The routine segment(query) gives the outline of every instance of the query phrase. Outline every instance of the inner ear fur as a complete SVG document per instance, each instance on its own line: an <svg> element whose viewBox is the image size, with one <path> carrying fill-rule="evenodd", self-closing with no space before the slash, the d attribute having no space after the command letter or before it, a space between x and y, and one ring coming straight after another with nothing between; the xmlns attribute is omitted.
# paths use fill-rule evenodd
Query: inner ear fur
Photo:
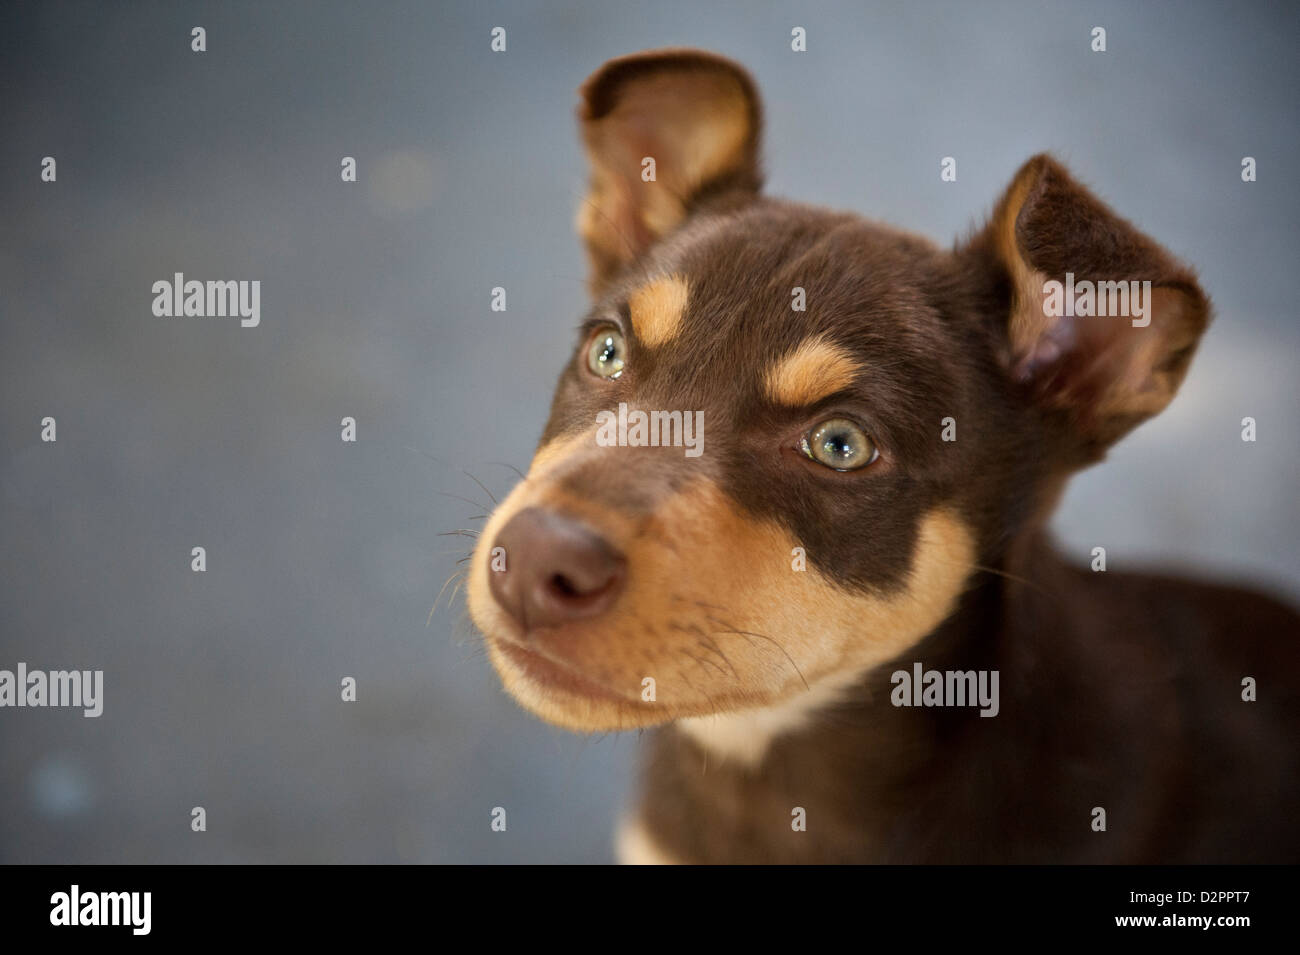
<svg viewBox="0 0 1300 955"><path fill-rule="evenodd" d="M581 86L578 118L590 168L589 189L576 224L589 252L591 289L596 295L625 267L707 201L747 202L762 185L757 153L761 128L761 104L751 77L735 63L711 53L681 48L647 52L608 61ZM654 158L654 181L643 179L643 159Z"/></svg>
<svg viewBox="0 0 1300 955"><path fill-rule="evenodd" d="M1045 408L1063 417L1089 452L1098 453L1146 419L1162 410L1176 393L1210 317L1210 306L1193 272L1076 182L1061 164L1048 155L1037 155L1021 168L995 208L989 224L969 245L994 260L1011 284L1011 304L1001 336L1005 368ZM1050 281L1066 284L1068 272L1076 283L1151 282L1145 320L1121 316L1075 316L1050 314L1045 286Z"/></svg>

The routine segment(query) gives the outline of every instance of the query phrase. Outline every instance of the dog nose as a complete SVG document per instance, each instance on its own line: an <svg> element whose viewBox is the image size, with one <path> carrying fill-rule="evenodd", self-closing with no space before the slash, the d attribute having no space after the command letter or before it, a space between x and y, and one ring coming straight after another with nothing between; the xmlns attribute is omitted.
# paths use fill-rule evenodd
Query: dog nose
<svg viewBox="0 0 1300 955"><path fill-rule="evenodd" d="M505 571L489 570L490 588L495 599L524 629L551 626L601 613L613 604L624 583L626 562L623 556L602 537L575 520L538 507L527 508L514 515L497 535L493 546L505 549Z"/></svg>

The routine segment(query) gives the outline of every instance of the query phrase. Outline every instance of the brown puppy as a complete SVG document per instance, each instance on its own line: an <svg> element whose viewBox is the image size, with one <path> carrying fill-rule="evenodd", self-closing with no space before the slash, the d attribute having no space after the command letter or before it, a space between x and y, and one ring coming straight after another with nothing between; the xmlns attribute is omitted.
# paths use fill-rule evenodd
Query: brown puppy
<svg viewBox="0 0 1300 955"><path fill-rule="evenodd" d="M508 692L546 721L585 732L663 725L653 739L641 806L619 841L629 861L1295 861L1300 854L1296 615L1270 598L1214 586L1069 568L1052 554L1042 531L1068 477L1173 398L1210 316L1194 274L1098 201L1047 155L1031 159L1016 175L986 227L951 251L853 216L760 197L758 94L742 69L714 55L678 49L611 61L583 86L580 121L591 165L591 192L580 216L595 297L527 477L492 515L471 564L468 604ZM1075 313L1062 315L1054 281L1071 291L1096 284L1094 301L1066 292Z"/></svg>

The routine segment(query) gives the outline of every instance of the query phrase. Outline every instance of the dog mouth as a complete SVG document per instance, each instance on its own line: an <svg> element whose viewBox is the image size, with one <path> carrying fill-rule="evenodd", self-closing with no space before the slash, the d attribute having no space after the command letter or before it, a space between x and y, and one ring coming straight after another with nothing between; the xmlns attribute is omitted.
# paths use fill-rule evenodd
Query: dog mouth
<svg viewBox="0 0 1300 955"><path fill-rule="evenodd" d="M536 650L529 648L510 638L486 636L487 643L515 669L532 682L540 686L580 697L627 704L630 700L580 672L573 664Z"/></svg>

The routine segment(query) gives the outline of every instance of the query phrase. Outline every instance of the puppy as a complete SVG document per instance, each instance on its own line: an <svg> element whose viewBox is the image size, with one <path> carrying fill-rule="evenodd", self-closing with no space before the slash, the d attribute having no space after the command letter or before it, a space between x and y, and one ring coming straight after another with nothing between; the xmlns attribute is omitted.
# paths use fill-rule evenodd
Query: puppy
<svg viewBox="0 0 1300 955"><path fill-rule="evenodd" d="M610 61L581 88L580 127L590 164L590 192L579 216L594 296L527 476L492 514L471 562L468 607L508 693L543 720L584 733L653 727L640 800L618 840L626 862L1164 862L1295 861L1300 858L1297 615L1270 598L1226 587L1072 567L1053 554L1044 529L1068 478L1173 399L1211 314L1194 274L1092 195L1050 156L1035 156L1016 173L985 226L951 250L854 216L760 196L760 99L743 69L709 53L670 49Z"/></svg>

